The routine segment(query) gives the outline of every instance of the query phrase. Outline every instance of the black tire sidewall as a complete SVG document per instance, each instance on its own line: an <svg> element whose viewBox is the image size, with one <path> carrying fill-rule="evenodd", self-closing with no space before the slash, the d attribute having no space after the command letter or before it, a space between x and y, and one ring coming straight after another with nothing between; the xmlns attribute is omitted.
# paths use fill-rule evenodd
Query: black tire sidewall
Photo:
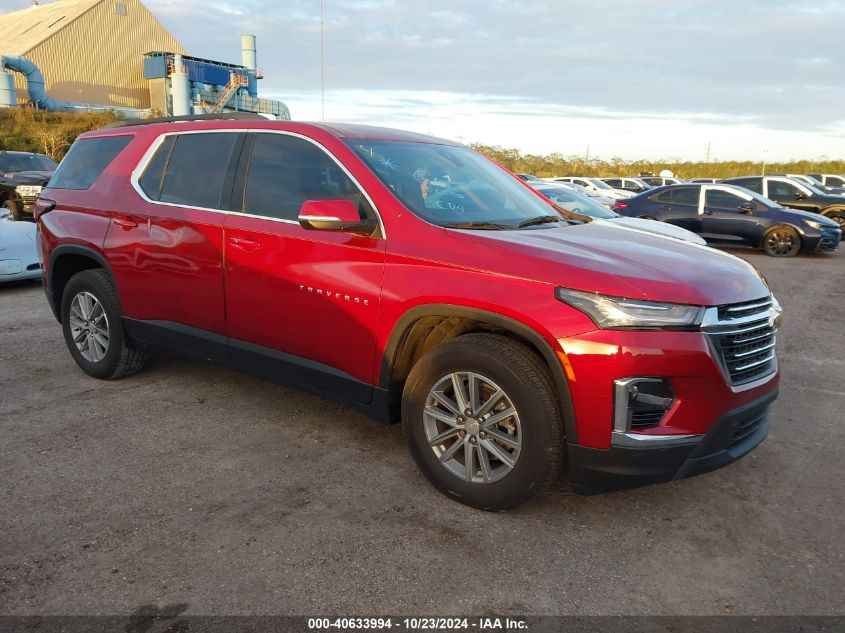
<svg viewBox="0 0 845 633"><path fill-rule="evenodd" d="M402 408L403 429L412 455L422 471L438 490L464 503L486 509L502 510L516 507L538 492L546 479L552 457L549 449L557 441L550 425L557 423L540 404L535 392L538 387L529 385L521 374L488 350L478 349L471 345L453 344L434 349L415 366L406 385ZM519 458L513 470L501 480L487 484L469 483L458 478L445 469L428 445L423 423L425 402L432 385L451 372L474 371L492 380L504 390L513 403L519 415L523 442Z"/></svg>
<svg viewBox="0 0 845 633"><path fill-rule="evenodd" d="M119 309L112 297L113 293L110 283L104 276L96 271L83 271L70 279L63 292L61 310L63 334L68 348L75 362L88 374L94 377L107 379L113 376L119 365L124 344L123 330L121 325ZM106 355L101 361L91 362L84 358L73 341L70 330L70 308L73 298L82 291L93 294L103 307L109 324L109 345Z"/></svg>

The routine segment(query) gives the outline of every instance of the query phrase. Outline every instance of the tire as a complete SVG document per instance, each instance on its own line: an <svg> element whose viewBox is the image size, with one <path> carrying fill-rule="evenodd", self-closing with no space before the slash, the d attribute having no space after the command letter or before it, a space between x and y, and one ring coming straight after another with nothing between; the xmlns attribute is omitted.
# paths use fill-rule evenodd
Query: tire
<svg viewBox="0 0 845 633"><path fill-rule="evenodd" d="M801 239L799 234L794 228L787 226L778 226L770 230L765 234L762 245L763 249L767 255L774 257L792 257L799 253L801 248Z"/></svg>
<svg viewBox="0 0 845 633"><path fill-rule="evenodd" d="M128 346L122 324L117 295L108 274L100 269L90 269L76 274L68 281L62 296L61 310L63 334L72 357L82 370L94 377L102 379L116 379L135 373L141 369L149 354L145 350L135 349ZM80 339L79 344L73 340Z"/></svg>
<svg viewBox="0 0 845 633"><path fill-rule="evenodd" d="M844 234L845 232L845 208L836 208L834 209L829 209L824 211L823 214L824 215L837 223Z"/></svg>
<svg viewBox="0 0 845 633"><path fill-rule="evenodd" d="M14 200L6 200L1 207L8 210L11 215L13 220L18 221L22 220L22 215L19 204Z"/></svg>
<svg viewBox="0 0 845 633"><path fill-rule="evenodd" d="M537 354L523 345L500 335L476 333L458 337L431 350L413 367L405 384L402 400L402 423L409 449L420 469L437 489L459 502L485 510L504 510L516 507L550 487L560 475L564 445L563 422L559 400L547 366ZM454 415L459 405L452 376L456 378L464 396L469 395L470 375L478 395L472 416ZM499 398L491 397L498 388L504 392ZM434 397L435 391L448 405ZM466 468L468 454L472 468ZM488 426L494 417L500 418ZM506 414L512 408L516 413Z"/></svg>

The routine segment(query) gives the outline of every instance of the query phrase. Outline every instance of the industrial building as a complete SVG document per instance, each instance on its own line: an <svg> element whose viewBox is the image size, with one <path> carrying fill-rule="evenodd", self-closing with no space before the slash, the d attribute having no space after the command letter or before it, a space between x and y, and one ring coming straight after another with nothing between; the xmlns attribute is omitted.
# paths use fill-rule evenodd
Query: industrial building
<svg viewBox="0 0 845 633"><path fill-rule="evenodd" d="M42 6L36 2L24 9L0 15L0 107L32 106L43 110L88 111L116 110L128 118L140 118L156 115L180 115L230 111L255 112L290 119L287 107L280 101L258 98L258 79L262 78L256 63L255 36L242 36L242 59L240 65L191 56L139 0L57 0Z"/></svg>

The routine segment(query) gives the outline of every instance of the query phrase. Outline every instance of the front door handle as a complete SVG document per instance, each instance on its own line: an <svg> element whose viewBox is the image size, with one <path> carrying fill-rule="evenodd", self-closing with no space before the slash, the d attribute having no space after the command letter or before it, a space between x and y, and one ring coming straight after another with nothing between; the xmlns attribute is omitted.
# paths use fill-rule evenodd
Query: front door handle
<svg viewBox="0 0 845 633"><path fill-rule="evenodd" d="M240 237L230 237L229 240L232 245L246 252L251 252L256 250L261 247L261 242L252 239Z"/></svg>
<svg viewBox="0 0 845 633"><path fill-rule="evenodd" d="M131 219L119 217L115 217L113 220L114 224L122 228L127 229L136 228L139 224Z"/></svg>
<svg viewBox="0 0 845 633"><path fill-rule="evenodd" d="M662 205L660 208L661 211L669 211L670 209L671 208L667 205Z"/></svg>
<svg viewBox="0 0 845 633"><path fill-rule="evenodd" d="M714 213L714 211L707 209L705 209L704 212L705 215L713 215Z"/></svg>

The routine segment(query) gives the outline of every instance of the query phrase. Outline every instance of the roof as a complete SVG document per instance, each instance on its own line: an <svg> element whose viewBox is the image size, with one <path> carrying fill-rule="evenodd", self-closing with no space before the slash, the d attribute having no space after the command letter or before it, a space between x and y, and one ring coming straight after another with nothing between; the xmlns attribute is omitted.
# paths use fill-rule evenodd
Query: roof
<svg viewBox="0 0 845 633"><path fill-rule="evenodd" d="M141 130L157 129L163 133L201 130L240 129L301 131L319 130L337 138L353 140L414 142L459 146L460 143L414 132L383 127L338 123L323 123L260 119L233 119L210 119L180 120L168 122L151 122L147 124L133 121L131 126L117 126L84 133L84 137L115 135L123 135Z"/></svg>
<svg viewBox="0 0 845 633"><path fill-rule="evenodd" d="M104 0L59 0L48 4L33 5L21 10L0 15L0 22L3 26L3 33L0 39L0 54L11 55L24 55Z"/></svg>

